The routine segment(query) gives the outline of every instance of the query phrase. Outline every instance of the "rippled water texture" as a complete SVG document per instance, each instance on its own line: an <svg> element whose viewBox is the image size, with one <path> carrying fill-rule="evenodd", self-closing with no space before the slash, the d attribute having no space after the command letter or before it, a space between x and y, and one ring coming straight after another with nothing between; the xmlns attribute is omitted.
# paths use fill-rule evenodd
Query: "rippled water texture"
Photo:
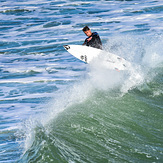
<svg viewBox="0 0 163 163"><path fill-rule="evenodd" d="M47 162L64 163L97 163L120 162L149 163L155 162L159 163L163 162L163 93L163 55L162 51L163 39L163 2L160 0L93 0L34 0L1 0L0 5L0 162L4 163L19 162L43 163ZM99 61L89 64L85 64L72 56L62 47L66 44L82 44L86 37L81 29L86 25L90 26L91 30L99 33L105 50L120 56L131 62L132 66L130 70L123 72L114 71L106 69Z"/></svg>

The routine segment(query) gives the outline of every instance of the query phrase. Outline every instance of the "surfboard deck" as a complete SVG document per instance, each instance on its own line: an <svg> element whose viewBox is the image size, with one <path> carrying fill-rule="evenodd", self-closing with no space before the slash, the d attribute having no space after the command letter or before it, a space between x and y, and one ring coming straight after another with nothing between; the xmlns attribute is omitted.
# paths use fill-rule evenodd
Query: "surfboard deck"
<svg viewBox="0 0 163 163"><path fill-rule="evenodd" d="M101 59L102 64L108 68L110 69L114 69L118 71L123 70L127 70L131 64L123 58L111 53L107 52L103 50L91 47L80 45L64 45L64 48L72 55L82 61L86 63L89 63L94 60L93 59L97 58L100 59L99 55L105 54L108 56L104 58L106 59Z"/></svg>

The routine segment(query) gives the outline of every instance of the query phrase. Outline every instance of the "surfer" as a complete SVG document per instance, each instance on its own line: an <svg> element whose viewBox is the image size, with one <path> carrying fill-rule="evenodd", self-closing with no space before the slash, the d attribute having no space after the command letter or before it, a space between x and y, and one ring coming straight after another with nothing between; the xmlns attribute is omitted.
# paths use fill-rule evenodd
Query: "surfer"
<svg viewBox="0 0 163 163"><path fill-rule="evenodd" d="M97 32L93 32L93 34L88 26L86 26L83 28L83 32L87 35L85 36L89 36L85 39L85 43L84 41L83 45L90 46L95 48L102 49L102 43L100 38Z"/></svg>

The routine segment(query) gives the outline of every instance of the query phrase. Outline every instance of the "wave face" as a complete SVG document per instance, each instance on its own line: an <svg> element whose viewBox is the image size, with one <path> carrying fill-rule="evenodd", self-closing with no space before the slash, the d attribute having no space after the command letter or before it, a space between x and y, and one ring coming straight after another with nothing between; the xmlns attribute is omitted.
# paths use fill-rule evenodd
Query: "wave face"
<svg viewBox="0 0 163 163"><path fill-rule="evenodd" d="M9 1L3 0L0 4L0 75L0 162L5 162L9 163L14 162L27 162L84 163L129 162L163 162L163 127L162 123L163 115L163 57L162 53L163 37L162 33L163 29L161 25L162 21L163 8L161 1L155 1L151 0L145 1L130 0L122 1L118 0L114 1L101 0L99 1L91 0L78 1L80 0L52 1L47 0L25 1L21 0ZM82 44L86 37L81 30L86 24L94 31L98 32L102 40L104 49L126 59L132 63L131 68L127 71L122 71L108 70L105 66L101 64L100 60L107 57L107 53L88 65L80 61L69 54L64 50L63 45L70 44Z"/></svg>
<svg viewBox="0 0 163 163"><path fill-rule="evenodd" d="M162 159L162 118L162 82L160 79L162 69L151 70L154 75L157 70L157 75L150 81L139 84L140 85L130 87L127 92L123 92L125 83L131 79L127 79L123 84L121 83L117 84L117 78L111 88L105 85L108 89L98 87L94 87L97 83L90 79L74 86L69 91L62 92L57 102L50 102L47 113L42 115L42 123L36 118L38 122L34 122L35 126L31 133L31 131L26 133L27 137L25 144L28 145L24 154L21 159L22 162L26 161L29 162L76 162L151 162L160 162ZM91 83L94 85L91 87ZM127 87L129 83L125 86Z"/></svg>

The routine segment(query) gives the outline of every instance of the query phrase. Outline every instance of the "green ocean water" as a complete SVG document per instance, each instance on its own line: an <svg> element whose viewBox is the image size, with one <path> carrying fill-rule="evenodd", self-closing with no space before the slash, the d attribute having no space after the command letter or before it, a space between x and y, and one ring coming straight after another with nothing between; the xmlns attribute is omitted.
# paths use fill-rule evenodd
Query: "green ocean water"
<svg viewBox="0 0 163 163"><path fill-rule="evenodd" d="M162 110L162 80L160 77L162 73L162 69L158 69L152 70L155 75L154 78L139 85L125 93L121 91L122 85L118 85L113 89L102 90L96 89L90 89L85 92L89 84L84 82L72 88L73 89L65 94L67 98L64 102L66 106L61 112L55 112L55 106L62 107L59 105L54 105L52 110L48 111L49 121L43 126L38 123L35 128L31 146L24 154L20 162L26 161L31 162L96 162L100 163L104 162L160 162L163 160L162 149L163 140L162 138L163 134L162 129L163 129L162 118L163 113ZM68 94L80 95L78 97L74 97L74 95L67 97ZM84 92L84 96L79 94ZM61 100L64 97L60 97ZM67 99L69 102L67 105ZM50 118L51 115L54 118Z"/></svg>

